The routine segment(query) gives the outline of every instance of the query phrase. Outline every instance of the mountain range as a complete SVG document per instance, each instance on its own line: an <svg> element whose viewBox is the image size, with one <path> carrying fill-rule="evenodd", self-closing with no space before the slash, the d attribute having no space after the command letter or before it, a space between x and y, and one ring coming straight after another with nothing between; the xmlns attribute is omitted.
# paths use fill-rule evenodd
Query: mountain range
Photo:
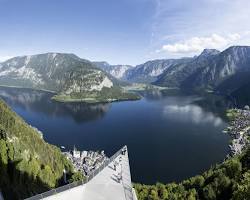
<svg viewBox="0 0 250 200"><path fill-rule="evenodd" d="M152 83L152 82L157 80L157 77L163 73L169 66L180 63L189 61L189 60L193 58L184 58L180 59L163 59L148 61L142 64L136 66L126 65L110 65L109 63L105 62L93 62L97 67L105 71L115 77L121 80L130 82L141 83Z"/></svg>
<svg viewBox="0 0 250 200"><path fill-rule="evenodd" d="M163 73L159 76L157 81L153 84L170 87L176 87L194 89L210 89L219 91L225 93L229 93L238 89L244 84L249 83L250 67L250 47L244 46L234 46L229 48L222 52L215 50L205 50L198 56L186 63L182 63L174 65L170 67Z"/></svg>
<svg viewBox="0 0 250 200"><path fill-rule="evenodd" d="M146 83L171 88L178 88L192 90L211 90L226 94L238 94L237 90L242 90L246 91L246 85L250 84L249 78L250 76L250 46L233 46L221 52L215 49L205 49L200 55L188 58L152 60L136 66L124 65L111 65L106 62L92 62L88 60L80 58L74 54L56 53L50 53L28 56L16 57L8 60L0 64L0 85L32 88L52 91L56 93L53 99L61 101L109 102L119 100L137 99L139 98L136 94L125 92L123 86L131 83Z"/></svg>
<svg viewBox="0 0 250 200"><path fill-rule="evenodd" d="M220 93L229 94L238 94L237 90L247 91L247 85L250 85L250 46L232 46L221 52L215 49L205 49L200 55L189 58L173 59L166 59L149 61L143 64L128 68L120 79L132 82L138 82L149 83L160 86L171 88L178 88L192 90L212 90Z"/></svg>

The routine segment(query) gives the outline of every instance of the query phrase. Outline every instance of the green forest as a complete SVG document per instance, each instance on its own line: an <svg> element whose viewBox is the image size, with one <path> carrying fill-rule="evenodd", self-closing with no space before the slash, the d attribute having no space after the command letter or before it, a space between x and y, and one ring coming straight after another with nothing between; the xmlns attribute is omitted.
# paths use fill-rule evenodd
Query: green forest
<svg viewBox="0 0 250 200"><path fill-rule="evenodd" d="M1 189L5 199L21 199L32 196L32 195L43 192L60 185L63 183L63 174L64 168L68 173L68 178L73 180L78 177L73 172L73 166L62 154L59 148L49 144L44 141L41 134L34 128L30 126L7 106L1 99L0 102L0 189Z"/></svg>
<svg viewBox="0 0 250 200"><path fill-rule="evenodd" d="M231 199L238 200L246 200L250 199L250 150L248 150L240 156L232 158L227 160L221 164L213 167L201 175L196 176L183 181L180 183L171 183L165 185L161 183L157 183L156 185L149 185L135 184L135 188L137 192L138 198L140 200L177 200L181 199L192 200L200 199L209 200L227 200Z"/></svg>

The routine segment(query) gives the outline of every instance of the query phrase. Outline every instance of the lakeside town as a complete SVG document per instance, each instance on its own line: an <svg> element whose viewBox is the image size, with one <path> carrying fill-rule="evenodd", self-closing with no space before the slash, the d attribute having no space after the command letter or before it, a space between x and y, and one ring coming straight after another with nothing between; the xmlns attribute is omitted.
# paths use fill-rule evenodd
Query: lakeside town
<svg viewBox="0 0 250 200"><path fill-rule="evenodd" d="M76 171L78 171L82 172L84 176L88 176L92 171L99 168L108 158L105 154L104 151L99 152L91 151L78 151L74 146L73 150L65 152L62 153L72 162L74 167Z"/></svg>
<svg viewBox="0 0 250 200"><path fill-rule="evenodd" d="M229 144L230 151L229 156L232 156L240 154L245 148L249 143L250 129L250 111L249 106L245 106L244 109L232 109L228 111L227 115L230 119L230 123L226 130L223 132L226 132L231 136L232 140L230 146Z"/></svg>

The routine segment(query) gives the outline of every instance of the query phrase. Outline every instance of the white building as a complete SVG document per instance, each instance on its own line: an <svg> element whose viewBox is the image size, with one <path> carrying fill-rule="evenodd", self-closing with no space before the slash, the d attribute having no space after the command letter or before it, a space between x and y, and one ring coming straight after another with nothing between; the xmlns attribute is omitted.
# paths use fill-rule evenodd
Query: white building
<svg viewBox="0 0 250 200"><path fill-rule="evenodd" d="M72 153L74 158L80 158L81 156L81 152L80 151L76 151L78 150L74 147L73 152Z"/></svg>

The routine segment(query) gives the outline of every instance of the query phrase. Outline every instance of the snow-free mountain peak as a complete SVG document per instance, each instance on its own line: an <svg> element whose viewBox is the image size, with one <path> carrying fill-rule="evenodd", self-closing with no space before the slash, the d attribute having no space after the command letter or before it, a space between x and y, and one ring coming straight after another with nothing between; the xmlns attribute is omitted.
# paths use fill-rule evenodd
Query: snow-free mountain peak
<svg viewBox="0 0 250 200"><path fill-rule="evenodd" d="M215 49L204 49L200 55L201 56L207 56L216 55L220 53L220 51Z"/></svg>

